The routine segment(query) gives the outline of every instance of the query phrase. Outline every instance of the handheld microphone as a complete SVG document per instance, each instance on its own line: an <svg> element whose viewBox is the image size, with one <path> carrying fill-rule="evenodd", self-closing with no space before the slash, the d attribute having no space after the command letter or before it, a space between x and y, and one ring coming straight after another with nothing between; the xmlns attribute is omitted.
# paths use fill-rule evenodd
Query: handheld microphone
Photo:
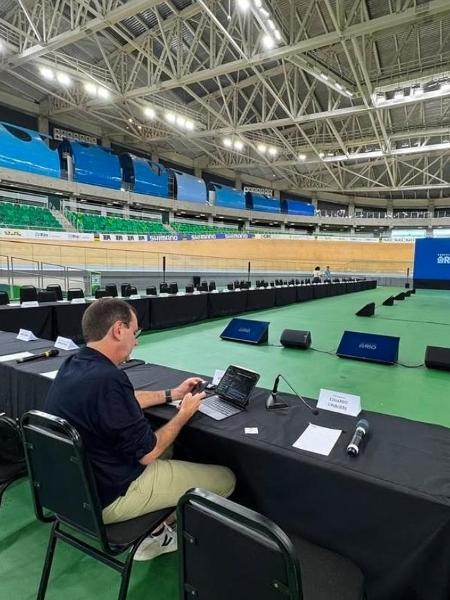
<svg viewBox="0 0 450 600"><path fill-rule="evenodd" d="M39 354L35 354L31 356L20 358L16 360L16 363L23 363L36 360L53 357L57 356L59 354L59 350L55 348L46 351Z"/></svg>
<svg viewBox="0 0 450 600"><path fill-rule="evenodd" d="M349 444L347 447L347 454L354 457L358 456L361 442L365 435L367 435L369 431L369 425L368 420L362 419L357 422L355 431Z"/></svg>
<svg viewBox="0 0 450 600"><path fill-rule="evenodd" d="M266 409L286 408L288 405L285 403L277 400L277 392L279 380L281 377L299 400L311 411L313 415L319 415L319 409L311 407L302 396L296 391L282 374L278 374L275 380L273 389L266 401Z"/></svg>

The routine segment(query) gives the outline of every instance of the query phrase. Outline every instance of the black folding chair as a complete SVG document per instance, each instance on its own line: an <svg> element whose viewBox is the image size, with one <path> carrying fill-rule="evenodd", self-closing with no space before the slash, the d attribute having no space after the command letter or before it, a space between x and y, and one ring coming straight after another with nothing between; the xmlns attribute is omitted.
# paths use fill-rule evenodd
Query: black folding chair
<svg viewBox="0 0 450 600"><path fill-rule="evenodd" d="M5 291L0 290L0 305L5 305L9 304L9 296L7 292Z"/></svg>
<svg viewBox="0 0 450 600"><path fill-rule="evenodd" d="M32 285L24 285L20 287L19 291L20 303L32 301L36 301L38 300L38 296L36 287Z"/></svg>
<svg viewBox="0 0 450 600"><path fill-rule="evenodd" d="M41 303L52 302L56 302L57 300L57 295L55 291L43 290L39 290L38 295L38 302Z"/></svg>
<svg viewBox="0 0 450 600"><path fill-rule="evenodd" d="M84 298L84 291L80 288L69 288L67 292L67 300L70 301L74 299L83 298Z"/></svg>
<svg viewBox="0 0 450 600"><path fill-rule="evenodd" d="M38 592L37 600L44 600L57 540L61 540L116 570L121 574L121 583L118 600L124 600L127 594L133 558L137 548L144 538L166 519L173 509L166 509L114 524L104 525L102 518L102 511L91 466L86 456L80 436L74 428L63 419L38 411L29 411L22 416L21 423L27 467L30 480L35 512L40 521L53 523ZM125 560L119 560L116 556L128 550ZM98 544L99 548L86 541L86 536Z"/></svg>
<svg viewBox="0 0 450 600"><path fill-rule="evenodd" d="M289 537L273 522L257 513L207 491L196 489L188 492L180 499L177 509L177 525L178 547L180 551L180 599L202 598L218 600L247 600L251 599L266 600L360 600L364 598L364 579L360 570L349 560L337 554L299 538Z"/></svg>
<svg viewBox="0 0 450 600"><path fill-rule="evenodd" d="M116 284L109 284L105 286L105 290L108 292L108 296L115 297L119 296L118 295L118 292Z"/></svg>
<svg viewBox="0 0 450 600"><path fill-rule="evenodd" d="M11 484L18 479L26 475L26 466L21 436L19 428L16 422L5 415L0 415L0 505L4 493Z"/></svg>

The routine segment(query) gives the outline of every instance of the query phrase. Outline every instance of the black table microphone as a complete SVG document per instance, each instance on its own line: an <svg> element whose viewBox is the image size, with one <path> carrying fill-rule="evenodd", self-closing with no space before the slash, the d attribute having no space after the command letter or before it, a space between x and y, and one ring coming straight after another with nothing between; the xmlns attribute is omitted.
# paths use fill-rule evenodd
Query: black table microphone
<svg viewBox="0 0 450 600"><path fill-rule="evenodd" d="M48 358L57 356L59 354L59 350L55 348L48 350L39 354L35 354L27 357L20 358L15 361L18 363L23 363L36 360Z"/></svg>
<svg viewBox="0 0 450 600"><path fill-rule="evenodd" d="M285 408L289 406L285 403L277 400L277 394L278 386L280 378L283 379L288 386L294 393L297 398L311 411L313 415L319 415L319 410L309 405L303 397L296 391L282 374L278 374L275 380L274 385L272 391L266 400L266 409L270 410L272 409Z"/></svg>
<svg viewBox="0 0 450 600"><path fill-rule="evenodd" d="M355 431L349 444L347 447L347 454L354 457L358 456L361 442L364 437L368 434L369 430L369 425L368 420L362 419L357 422Z"/></svg>

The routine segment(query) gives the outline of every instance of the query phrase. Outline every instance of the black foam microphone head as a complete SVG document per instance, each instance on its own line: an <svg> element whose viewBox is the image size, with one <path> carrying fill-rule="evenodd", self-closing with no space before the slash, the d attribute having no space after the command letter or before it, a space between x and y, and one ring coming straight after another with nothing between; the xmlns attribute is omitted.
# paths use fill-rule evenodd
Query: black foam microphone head
<svg viewBox="0 0 450 600"><path fill-rule="evenodd" d="M54 357L58 355L59 355L59 350L55 348L52 348L48 353L48 357Z"/></svg>

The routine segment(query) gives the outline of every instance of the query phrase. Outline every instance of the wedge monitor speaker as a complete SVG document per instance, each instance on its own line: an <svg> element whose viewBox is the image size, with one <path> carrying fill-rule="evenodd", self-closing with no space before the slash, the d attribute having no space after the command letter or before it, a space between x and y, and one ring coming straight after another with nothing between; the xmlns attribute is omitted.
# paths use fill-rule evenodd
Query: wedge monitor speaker
<svg viewBox="0 0 450 600"><path fill-rule="evenodd" d="M310 331L304 330L299 330L285 329L281 335L280 342L284 347L293 348L306 349L310 347L311 343L311 335Z"/></svg>
<svg viewBox="0 0 450 600"><path fill-rule="evenodd" d="M252 320L248 319L234 318L229 323L221 334L220 337L224 340L248 343L253 344L260 344L268 341L268 331L270 322Z"/></svg>
<svg viewBox="0 0 450 600"><path fill-rule="evenodd" d="M405 293L403 292L401 292L395 296L394 299L394 300L399 301L405 300Z"/></svg>
<svg viewBox="0 0 450 600"><path fill-rule="evenodd" d="M336 353L340 357L386 364L394 364L398 359L398 355L400 338L398 337L368 333L349 331L344 331Z"/></svg>
<svg viewBox="0 0 450 600"><path fill-rule="evenodd" d="M367 304L355 313L357 315L355 316L365 317L369 317L374 315L375 313L375 304L376 303L372 302Z"/></svg>
<svg viewBox="0 0 450 600"><path fill-rule="evenodd" d="M389 296L382 304L382 305L387 306L393 306L394 304L394 296Z"/></svg>
<svg viewBox="0 0 450 600"><path fill-rule="evenodd" d="M427 346L425 354L425 364L427 368L450 371L450 348L443 347Z"/></svg>

